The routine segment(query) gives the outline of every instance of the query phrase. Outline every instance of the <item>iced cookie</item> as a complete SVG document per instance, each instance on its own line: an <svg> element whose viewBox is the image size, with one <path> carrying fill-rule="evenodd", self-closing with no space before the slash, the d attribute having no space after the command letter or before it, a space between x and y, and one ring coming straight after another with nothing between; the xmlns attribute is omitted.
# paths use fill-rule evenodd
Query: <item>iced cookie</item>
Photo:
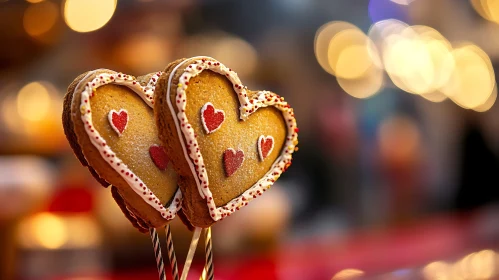
<svg viewBox="0 0 499 280"><path fill-rule="evenodd" d="M154 109L160 138L179 177L179 184L184 196L182 210L193 226L207 227L215 222L228 216L265 192L291 164L292 155L298 142L297 137L298 130L292 108L277 94L267 91L250 91L242 84L236 73L213 58L205 57L176 60L169 65L159 79L156 87Z"/></svg>
<svg viewBox="0 0 499 280"><path fill-rule="evenodd" d="M63 123L66 136L76 155L83 165L88 167L93 176L105 187L112 185L112 195L132 224L142 231L146 231L150 227L159 227L164 225L175 216L181 205L181 193L177 186L177 177L170 162L170 158L159 140L153 113L153 100L154 88L161 73L151 74L138 78L108 70L101 69L85 73L76 78L70 86L64 100Z"/></svg>

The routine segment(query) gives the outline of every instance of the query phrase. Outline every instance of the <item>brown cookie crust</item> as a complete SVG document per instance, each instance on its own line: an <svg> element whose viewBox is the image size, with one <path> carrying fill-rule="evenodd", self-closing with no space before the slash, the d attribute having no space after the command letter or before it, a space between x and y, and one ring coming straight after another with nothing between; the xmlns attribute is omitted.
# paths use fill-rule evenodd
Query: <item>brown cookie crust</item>
<svg viewBox="0 0 499 280"><path fill-rule="evenodd" d="M239 101L230 81L225 76L206 70L191 79L186 93L187 97L186 115L195 132L199 136L197 140L202 154L210 182L210 189L217 207L223 206L255 184L269 170L276 159L281 153L287 131L285 122L280 111L274 107L260 108L244 122L239 120ZM159 79L155 92L155 113L160 139L168 151L176 171L179 175L179 184L184 196L183 205L183 211L194 226L207 227L215 222L210 216L205 199L200 196L196 180L185 157L174 120L167 103L168 80L173 69L186 59L180 59L170 64ZM200 109L206 102L210 102L218 109L224 110L226 117L223 124L217 132L207 135L202 126L200 114ZM223 153L227 148L242 149L245 154L244 164L230 177L225 176L222 158ZM261 163L258 157L257 142L259 135L273 135L275 142L275 146L271 154ZM178 68L172 79L170 98L171 103L175 104L177 83L185 68L189 66L195 59L189 59ZM247 91L252 96L258 92ZM173 107L177 113L177 106Z"/></svg>
<svg viewBox="0 0 499 280"><path fill-rule="evenodd" d="M84 127L80 112L80 107L81 93L85 84L92 80L100 74L105 73L114 74L114 71L102 69L103 70L97 70L87 76L88 72L81 75L70 85L64 101L63 124L66 136L73 150L80 161L83 165L88 167L93 176L105 187L112 185L116 187L117 192L123 200L119 200L115 193L113 196L131 223L143 232L143 228L164 226L168 221L162 217L159 212L144 201L128 184L101 156L97 148L92 144ZM144 86L148 79L139 77L139 81ZM174 174L172 167L168 166L168 172ZM121 87L113 85L106 86ZM127 216L125 210L129 212ZM80 88L76 87L80 84ZM98 91L103 87L99 87ZM116 88L115 90L121 90Z"/></svg>

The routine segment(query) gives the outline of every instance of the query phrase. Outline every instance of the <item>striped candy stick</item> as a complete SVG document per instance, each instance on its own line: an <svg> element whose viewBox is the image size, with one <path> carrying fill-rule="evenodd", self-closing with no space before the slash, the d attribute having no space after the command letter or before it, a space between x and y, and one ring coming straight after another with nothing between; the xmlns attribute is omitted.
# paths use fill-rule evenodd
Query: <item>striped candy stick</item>
<svg viewBox="0 0 499 280"><path fill-rule="evenodd" d="M158 271L160 280L166 280L166 276L164 266L161 250L161 248L158 235L155 228L150 228L149 231L152 240L157 266Z"/></svg>
<svg viewBox="0 0 499 280"><path fill-rule="evenodd" d="M179 280L179 276L178 271L176 256L173 244L173 242L169 223L165 228L166 236L167 248L168 252L168 256L171 268L172 276L173 280Z"/></svg>
<svg viewBox="0 0 499 280"><path fill-rule="evenodd" d="M206 270L206 276L203 278L209 280L213 280L214 278L214 270L213 257L212 244L211 231L211 227L209 227L205 229L205 250L206 260L205 267L203 273L203 275Z"/></svg>

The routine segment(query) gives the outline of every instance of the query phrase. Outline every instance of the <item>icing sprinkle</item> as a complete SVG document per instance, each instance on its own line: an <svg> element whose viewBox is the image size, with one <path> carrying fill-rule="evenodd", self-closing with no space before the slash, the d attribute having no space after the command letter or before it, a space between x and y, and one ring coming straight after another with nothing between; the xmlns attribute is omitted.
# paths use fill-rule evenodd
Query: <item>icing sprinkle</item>
<svg viewBox="0 0 499 280"><path fill-rule="evenodd" d="M274 138L271 136L266 136L261 135L258 140L258 144L257 145L258 149L258 153L261 161L263 161L272 151L274 147L274 142L275 144Z"/></svg>
<svg viewBox="0 0 499 280"><path fill-rule="evenodd" d="M237 151L231 148L229 148L224 152L223 156L223 160L225 172L227 177L229 177L232 175L241 167L244 160L244 152L241 150L237 150Z"/></svg>
<svg viewBox="0 0 499 280"><path fill-rule="evenodd" d="M113 129L118 135L119 136L121 136L127 126L129 116L127 110L123 109L120 109L119 112L118 112L114 110L114 109L109 112L108 116L108 120L110 124Z"/></svg>
<svg viewBox="0 0 499 280"><path fill-rule="evenodd" d="M267 190L291 164L292 155L298 142L297 136L298 130L293 110L281 96L268 91L259 91L249 100L247 93L247 89L241 82L236 73L211 57L197 57L188 59L180 63L174 68L169 77L166 100L173 117L178 116L174 119L186 160L194 177L201 197L206 200L207 205L210 215L215 222L230 215ZM209 180L201 151L197 148L198 144L194 130L190 124L185 111L187 100L186 92L190 79L198 75L206 69L223 75L233 84L233 88L239 99L240 107L240 120L245 120L260 108L271 106L280 110L287 126L287 136L280 155L276 160L269 171L257 182L243 193L223 206L216 207L209 185ZM188 61L192 63L185 68L179 78L179 82L175 85L176 93L175 104L171 102L170 95L172 90L172 80L177 70ZM186 142L193 144L186 147L184 137ZM174 104L177 108L177 113L174 108Z"/></svg>
<svg viewBox="0 0 499 280"><path fill-rule="evenodd" d="M140 178L134 174L122 160L110 149L105 140L93 126L91 105L89 101L95 94L98 87L108 84L114 84L126 86L142 98L149 107L153 108L153 96L156 82L163 72L157 72L151 78L146 86L142 86L134 77L120 73L112 73L114 74L104 73L100 74L91 81L85 84L79 83L74 91L76 91L84 87L81 96L81 100L80 111L82 120L85 125L85 129L93 145L98 149L101 156L130 186L143 200L159 212L163 218L169 220L174 218L177 212L181 208L180 201L182 196L180 190L177 191L170 206L166 208ZM84 81L97 71L91 71L81 80ZM112 118L110 123L114 124ZM120 110L120 114L124 111ZM114 111L116 113L113 109L110 114Z"/></svg>
<svg viewBox="0 0 499 280"><path fill-rule="evenodd" d="M208 102L202 107L201 112L201 120L204 128L207 134L213 133L214 132L220 128L225 119L225 114L223 110L219 109L215 109L212 103Z"/></svg>

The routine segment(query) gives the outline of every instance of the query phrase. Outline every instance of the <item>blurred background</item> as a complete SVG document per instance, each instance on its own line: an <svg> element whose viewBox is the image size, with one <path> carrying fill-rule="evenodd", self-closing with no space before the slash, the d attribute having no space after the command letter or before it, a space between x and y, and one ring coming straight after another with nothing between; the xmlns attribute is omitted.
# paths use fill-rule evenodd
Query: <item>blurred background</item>
<svg viewBox="0 0 499 280"><path fill-rule="evenodd" d="M300 148L290 169L267 194L213 228L216 279L499 279L499 113L495 72L499 64L499 0L181 0L0 0L0 279L158 279L150 238L132 227L112 199L108 189L102 188L78 162L66 140L61 126L62 98L69 83L82 72L98 68L108 68L136 76L165 69L168 63L183 56L210 55L236 71L249 88L273 90L283 96L294 107L300 129ZM172 225L178 260L182 264L192 235L177 220ZM205 259L200 245L189 279L198 279Z"/></svg>

